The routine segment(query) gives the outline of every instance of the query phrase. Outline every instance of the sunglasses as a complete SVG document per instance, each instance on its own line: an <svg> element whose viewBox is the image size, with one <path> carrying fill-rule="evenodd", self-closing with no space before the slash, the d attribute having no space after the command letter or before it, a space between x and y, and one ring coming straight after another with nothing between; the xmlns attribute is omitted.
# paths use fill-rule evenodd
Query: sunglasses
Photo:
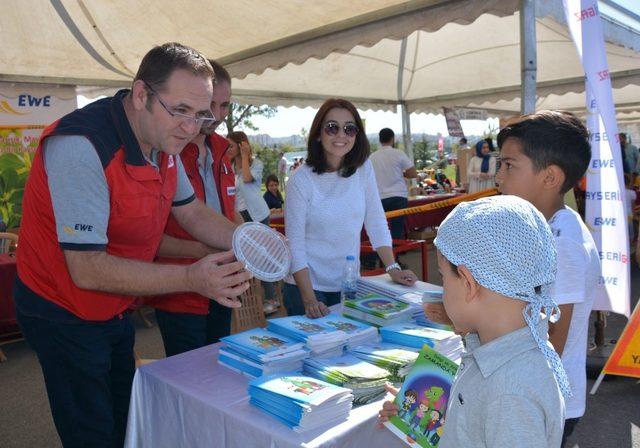
<svg viewBox="0 0 640 448"><path fill-rule="evenodd" d="M326 134L330 136L334 136L338 135L340 128L339 123L332 121L328 121L324 126L324 130ZM355 124L350 123L343 126L342 129L345 135L349 137L354 137L358 134L359 130Z"/></svg>

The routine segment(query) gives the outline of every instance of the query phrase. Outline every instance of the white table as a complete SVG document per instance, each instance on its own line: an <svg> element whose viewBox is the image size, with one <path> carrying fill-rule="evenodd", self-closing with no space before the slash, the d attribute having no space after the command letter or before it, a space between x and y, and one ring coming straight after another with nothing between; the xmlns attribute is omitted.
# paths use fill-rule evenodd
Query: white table
<svg viewBox="0 0 640 448"><path fill-rule="evenodd" d="M377 412L381 408L383 400L353 409L347 421L337 426L298 434L268 414L249 404L247 390L249 379L220 365L217 361L219 343L142 366L137 371L134 378L125 447L129 448L162 447L256 448L331 447L377 448L402 447L403 443L387 429L376 428Z"/></svg>

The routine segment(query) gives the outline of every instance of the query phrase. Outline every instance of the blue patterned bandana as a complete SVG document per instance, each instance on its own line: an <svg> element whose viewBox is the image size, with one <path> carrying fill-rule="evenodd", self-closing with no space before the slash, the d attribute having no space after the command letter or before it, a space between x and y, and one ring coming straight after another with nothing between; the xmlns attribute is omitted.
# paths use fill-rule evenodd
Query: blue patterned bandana
<svg viewBox="0 0 640 448"><path fill-rule="evenodd" d="M528 302L523 314L535 340L551 366L561 391L565 397L571 396L571 391L566 373L558 355L539 335L537 328L541 311L554 323L560 318L560 309L546 292L546 286L555 281L556 267L556 254L554 238L543 215L530 203L516 196L502 195L459 204L447 217L440 226L434 243L443 256L456 266L463 265L467 267L477 282L484 287L505 296ZM535 292L538 286L542 287L540 293Z"/></svg>

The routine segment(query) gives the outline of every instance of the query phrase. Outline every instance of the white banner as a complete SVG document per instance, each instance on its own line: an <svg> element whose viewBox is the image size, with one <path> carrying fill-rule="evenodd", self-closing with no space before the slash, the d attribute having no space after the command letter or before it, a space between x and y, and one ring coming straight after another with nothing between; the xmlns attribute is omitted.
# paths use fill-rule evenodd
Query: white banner
<svg viewBox="0 0 640 448"><path fill-rule="evenodd" d="M586 210L586 224L593 236L599 251L602 269L598 284L598 290L593 309L598 310L609 310L630 317L630 256L626 214L625 209L626 195L624 183L622 155L620 146L610 79L604 44L602 25L596 0L563 0L568 25L582 63L586 78L586 91L588 115L587 125L589 129L592 148L592 156L587 173Z"/></svg>
<svg viewBox="0 0 640 448"><path fill-rule="evenodd" d="M486 110L480 109L455 108L455 110L460 120L487 120L488 116Z"/></svg>
<svg viewBox="0 0 640 448"><path fill-rule="evenodd" d="M36 150L42 130L51 123L77 108L77 100L74 86L58 86L16 83L0 83L0 154L7 152L32 152Z"/></svg>

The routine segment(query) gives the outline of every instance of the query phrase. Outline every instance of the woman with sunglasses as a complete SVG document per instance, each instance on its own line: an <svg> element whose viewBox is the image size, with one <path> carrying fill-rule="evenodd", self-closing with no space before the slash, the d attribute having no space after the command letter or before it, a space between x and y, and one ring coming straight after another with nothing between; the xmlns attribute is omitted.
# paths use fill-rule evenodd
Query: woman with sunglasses
<svg viewBox="0 0 640 448"><path fill-rule="evenodd" d="M360 251L360 237L363 224L372 243L394 281L408 286L416 282L416 275L410 271L403 271L394 260L389 229L379 197L374 173L371 162L367 160L370 152L362 121L354 105L344 99L329 99L321 106L314 119L309 133L307 160L292 175L286 186L285 226L292 254L292 275L286 278L283 293L285 304L289 315L306 315L313 318L321 317L329 313L328 306L339 303L342 277L347 255L358 258Z"/></svg>

